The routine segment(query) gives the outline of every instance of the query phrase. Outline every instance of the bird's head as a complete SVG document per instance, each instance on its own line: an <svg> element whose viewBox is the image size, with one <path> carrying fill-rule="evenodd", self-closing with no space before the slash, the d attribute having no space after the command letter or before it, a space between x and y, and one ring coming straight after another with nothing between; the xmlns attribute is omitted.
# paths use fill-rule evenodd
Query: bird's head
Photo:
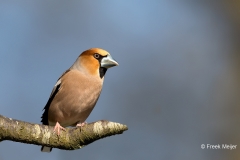
<svg viewBox="0 0 240 160"><path fill-rule="evenodd" d="M118 65L118 64L111 56L108 52L102 49L98 48L92 48L83 52L82 52L76 61L71 68L73 69L77 69L80 71L93 75L98 75L102 78L105 74L108 68L110 68Z"/></svg>

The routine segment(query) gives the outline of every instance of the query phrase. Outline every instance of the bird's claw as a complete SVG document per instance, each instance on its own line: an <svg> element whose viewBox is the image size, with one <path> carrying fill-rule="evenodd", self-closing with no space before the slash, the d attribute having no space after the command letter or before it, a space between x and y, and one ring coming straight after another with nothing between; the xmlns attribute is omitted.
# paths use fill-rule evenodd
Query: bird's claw
<svg viewBox="0 0 240 160"><path fill-rule="evenodd" d="M53 131L55 134L57 130L57 134L59 137L60 133L60 130L62 130L66 131L67 130L63 127L57 122L54 128L54 131Z"/></svg>
<svg viewBox="0 0 240 160"><path fill-rule="evenodd" d="M78 127L82 127L86 124L88 123L86 121L82 123L79 123L75 126Z"/></svg>

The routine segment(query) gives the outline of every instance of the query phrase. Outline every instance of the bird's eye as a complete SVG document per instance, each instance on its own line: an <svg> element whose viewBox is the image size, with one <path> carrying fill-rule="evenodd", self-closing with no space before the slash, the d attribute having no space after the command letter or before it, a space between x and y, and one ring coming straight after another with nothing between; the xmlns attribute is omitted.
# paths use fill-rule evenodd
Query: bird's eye
<svg viewBox="0 0 240 160"><path fill-rule="evenodd" d="M97 53L95 53L94 56L94 58L99 59L100 57L101 56Z"/></svg>

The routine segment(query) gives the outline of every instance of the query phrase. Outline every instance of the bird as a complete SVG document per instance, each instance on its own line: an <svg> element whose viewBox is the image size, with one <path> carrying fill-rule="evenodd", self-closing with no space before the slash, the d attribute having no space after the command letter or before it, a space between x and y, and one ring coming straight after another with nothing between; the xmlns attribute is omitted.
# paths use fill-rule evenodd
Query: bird
<svg viewBox="0 0 240 160"><path fill-rule="evenodd" d="M99 98L102 88L104 80L104 76L109 68L119 65L106 50L99 48L91 48L81 53L71 67L62 74L55 84L48 100L43 110L44 110L41 121L43 125L55 126L53 131L58 135L60 135L60 131L65 129L65 127L72 126L81 127L86 124L86 120L95 106ZM42 146L41 151L44 152L51 152L52 148L46 146Z"/></svg>

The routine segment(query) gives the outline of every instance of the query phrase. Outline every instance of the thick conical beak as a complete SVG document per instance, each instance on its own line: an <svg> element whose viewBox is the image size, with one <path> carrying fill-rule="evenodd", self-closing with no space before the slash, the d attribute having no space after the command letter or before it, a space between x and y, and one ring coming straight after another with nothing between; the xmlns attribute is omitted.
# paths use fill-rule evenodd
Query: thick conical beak
<svg viewBox="0 0 240 160"><path fill-rule="evenodd" d="M102 58L101 63L101 67L108 68L109 68L119 65L111 56L109 53L106 57Z"/></svg>

